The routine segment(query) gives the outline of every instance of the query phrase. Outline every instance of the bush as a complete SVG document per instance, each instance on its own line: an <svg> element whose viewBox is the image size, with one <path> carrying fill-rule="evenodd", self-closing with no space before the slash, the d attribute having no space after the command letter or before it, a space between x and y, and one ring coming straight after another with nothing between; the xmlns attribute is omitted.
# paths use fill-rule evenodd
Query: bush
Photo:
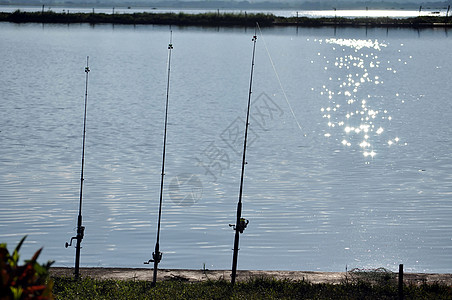
<svg viewBox="0 0 452 300"><path fill-rule="evenodd" d="M36 261L42 250L42 248L37 251L30 260L25 261L25 265L19 265L19 251L26 237L26 235L19 243L11 255L10 254L5 243L0 244L0 300L15 299L53 299L52 291L53 283L49 278L49 268L53 262L41 265Z"/></svg>

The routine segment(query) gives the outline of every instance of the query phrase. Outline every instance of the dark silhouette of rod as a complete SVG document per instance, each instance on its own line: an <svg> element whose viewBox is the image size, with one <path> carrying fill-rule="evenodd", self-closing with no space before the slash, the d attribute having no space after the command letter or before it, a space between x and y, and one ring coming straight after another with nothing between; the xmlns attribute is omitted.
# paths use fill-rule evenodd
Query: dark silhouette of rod
<svg viewBox="0 0 452 300"><path fill-rule="evenodd" d="M404 293L403 289L404 285L403 276L403 264L399 264L399 268L398 285L398 296L399 300L403 300L404 298Z"/></svg>
<svg viewBox="0 0 452 300"><path fill-rule="evenodd" d="M80 191L79 210L77 221L77 235L71 238L70 243L66 242L65 247L71 246L74 239L76 239L76 245L75 268L74 273L76 281L79 279L80 253L81 247L81 243L84 236L84 232L85 228L82 224L82 204L83 194L84 172L85 151L86 129L87 103L88 97L88 81L90 69L89 68L89 57L87 57L87 63L85 69L86 76L85 83L85 88L84 111L83 134L82 150L81 167Z"/></svg>
<svg viewBox="0 0 452 300"><path fill-rule="evenodd" d="M238 205L237 206L237 215L236 222L235 226L230 224L235 232L234 246L233 253L232 271L231 278L231 284L235 285L237 267L239 240L239 236L245 229L249 222L249 221L241 217L242 211L242 200L243 188L244 176L246 160L246 155L248 132L251 100L253 77L255 57L255 52L257 37L255 30L255 34L252 39L253 43L253 47L251 69L248 100L245 128L242 163L241 176Z"/></svg>
<svg viewBox="0 0 452 300"><path fill-rule="evenodd" d="M163 196L165 168L166 147L167 133L168 106L169 102L170 77L171 65L171 55L173 47L172 42L172 30L170 33L170 41L168 47L168 68L167 72L166 105L165 109L164 132L162 158L161 181L160 190L159 209L157 230L157 234L155 248L154 252L152 254L152 259L144 263L149 265L150 261L154 263L153 272L153 280L150 287L155 287L157 278L158 265L162 258L162 254L159 250L159 244L160 232L161 220L162 206Z"/></svg>

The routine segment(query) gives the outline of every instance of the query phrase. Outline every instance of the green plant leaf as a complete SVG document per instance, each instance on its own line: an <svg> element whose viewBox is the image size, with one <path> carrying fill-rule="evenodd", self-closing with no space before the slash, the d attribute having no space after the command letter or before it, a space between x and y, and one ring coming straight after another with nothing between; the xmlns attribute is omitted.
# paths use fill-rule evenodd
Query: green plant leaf
<svg viewBox="0 0 452 300"><path fill-rule="evenodd" d="M19 251L27 236L28 235L25 235L18 244L13 252L13 256L12 254L10 264L13 268L13 266L17 266L19 261L20 255L19 256Z"/></svg>
<svg viewBox="0 0 452 300"><path fill-rule="evenodd" d="M22 293L23 291L21 287L13 287L11 286L10 288L13 295L13 299L15 300L19 300L21 299Z"/></svg>
<svg viewBox="0 0 452 300"><path fill-rule="evenodd" d="M10 264L13 268L13 266L17 266L18 264L18 263L20 256L18 252L14 251L12 256L11 256L9 260L10 260Z"/></svg>

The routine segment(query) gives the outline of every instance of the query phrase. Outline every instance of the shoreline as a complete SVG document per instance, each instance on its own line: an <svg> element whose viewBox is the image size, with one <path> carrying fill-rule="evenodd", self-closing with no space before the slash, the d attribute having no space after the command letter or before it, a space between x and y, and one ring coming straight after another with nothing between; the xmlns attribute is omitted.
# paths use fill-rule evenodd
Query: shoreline
<svg viewBox="0 0 452 300"><path fill-rule="evenodd" d="M237 281L243 281L255 278L270 278L279 280L302 281L307 281L311 283L341 284L360 273L348 272L330 272L308 271L283 271L247 270L237 270ZM91 268L83 267L80 271L81 276L101 280L127 280L152 281L153 276L153 272L152 268L125 268L103 267L95 267ZM198 270L186 269L158 269L158 281L177 281L194 282L223 280L230 281L231 270L216 270L202 269ZM403 277L405 284L421 285L422 284L443 284L448 286L452 286L452 274L422 273L404 273ZM73 268L63 267L50 267L50 275L56 277L69 277L73 276ZM398 277L398 274L390 272L391 276Z"/></svg>
<svg viewBox="0 0 452 300"><path fill-rule="evenodd" d="M401 18L379 17L374 18L368 17L345 18L341 17L323 17L319 18L301 17L282 17L264 13L248 13L244 12L236 13L202 13L198 14L182 13L146 13L116 14L94 13L57 13L52 11L40 12L25 12L18 10L11 13L0 12L0 22L21 23L66 24L88 23L93 25L97 24L138 25L163 25L186 26L219 27L254 27L258 22L260 27L274 27L278 26L299 27L381 27L386 28L393 27L416 28L425 28L452 27L452 17L430 16L423 16L408 18Z"/></svg>

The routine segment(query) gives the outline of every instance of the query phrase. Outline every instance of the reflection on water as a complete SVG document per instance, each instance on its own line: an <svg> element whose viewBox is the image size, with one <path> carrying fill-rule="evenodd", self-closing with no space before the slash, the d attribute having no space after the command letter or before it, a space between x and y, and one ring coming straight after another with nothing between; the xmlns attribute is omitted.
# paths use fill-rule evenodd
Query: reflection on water
<svg viewBox="0 0 452 300"><path fill-rule="evenodd" d="M396 133L386 134L387 130L391 125L392 118L389 106L399 110L404 101L397 91L389 91L393 94L387 99L387 89L384 96L379 90L385 89L385 80L396 80L397 66L406 65L411 56L407 58L396 57L397 62L383 61L380 55L381 51L389 46L385 43L374 40L346 39L329 38L331 39L313 39L317 43L331 45L328 51L328 56L318 53L319 57L324 59L319 62L324 66L325 74L329 75L327 84L323 85L319 94L328 98L328 106L320 109L324 119L326 119L329 130L325 133L325 137L332 138L339 142L346 147L358 147L365 157L373 158L378 152L379 146L384 144L391 146L399 144L400 140ZM375 146L376 142L382 144Z"/></svg>

